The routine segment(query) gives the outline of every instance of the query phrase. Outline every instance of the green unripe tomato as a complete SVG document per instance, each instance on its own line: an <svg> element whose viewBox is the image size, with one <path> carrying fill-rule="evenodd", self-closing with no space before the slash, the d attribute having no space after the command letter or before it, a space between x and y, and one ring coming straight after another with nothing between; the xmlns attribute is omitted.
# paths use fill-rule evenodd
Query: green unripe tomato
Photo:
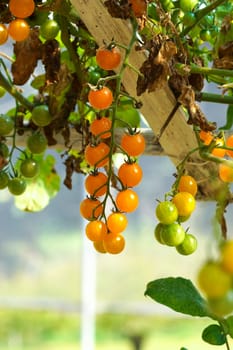
<svg viewBox="0 0 233 350"><path fill-rule="evenodd" d="M180 224L176 223L173 223L169 225L164 225L162 229L161 230L161 239L164 243L165 244L169 246L177 246L181 244L184 241L185 237L185 232L183 228Z"/></svg>
<svg viewBox="0 0 233 350"><path fill-rule="evenodd" d="M1 171L0 174L0 189L3 189L7 187L9 179L9 177L7 173L3 171Z"/></svg>
<svg viewBox="0 0 233 350"><path fill-rule="evenodd" d="M196 19L196 17L195 13L190 11L191 12L186 12L182 18L182 21L185 26L191 26L195 23Z"/></svg>
<svg viewBox="0 0 233 350"><path fill-rule="evenodd" d="M13 131L14 127L14 121L10 116L2 114L0 114L0 136L6 136L10 134Z"/></svg>
<svg viewBox="0 0 233 350"><path fill-rule="evenodd" d="M26 181L23 179L19 177L14 177L16 178L9 179L8 184L8 189L11 194L15 195L19 195L23 194L26 189Z"/></svg>
<svg viewBox="0 0 233 350"><path fill-rule="evenodd" d="M154 236L157 241L161 244L165 244L164 243L161 238L161 232L163 228L164 225L160 223L158 223L155 228L154 231Z"/></svg>
<svg viewBox="0 0 233 350"><path fill-rule="evenodd" d="M180 245L176 246L176 250L182 255L189 255L195 252L197 248L197 241L196 237L190 234L186 234L184 239L182 243Z"/></svg>
<svg viewBox="0 0 233 350"><path fill-rule="evenodd" d="M58 24L55 20L49 19L43 23L41 24L40 29L40 33L43 38L47 40L50 40L55 39L58 34L60 29Z"/></svg>
<svg viewBox="0 0 233 350"><path fill-rule="evenodd" d="M180 4L179 2L181 10L184 12L192 11L197 4L198 4L198 0L180 0Z"/></svg>
<svg viewBox="0 0 233 350"><path fill-rule="evenodd" d="M176 207L172 202L168 201L163 201L158 204L156 208L156 213L155 211L156 216L161 223L167 225L171 224L177 220L178 216L178 211Z"/></svg>
<svg viewBox="0 0 233 350"><path fill-rule="evenodd" d="M0 87L0 98L1 98L5 95L6 91L1 85Z"/></svg>
<svg viewBox="0 0 233 350"><path fill-rule="evenodd" d="M0 156L4 158L7 158L9 155L9 149L8 147L5 143L1 142L0 145Z"/></svg>
<svg viewBox="0 0 233 350"><path fill-rule="evenodd" d="M34 160L30 158L27 158L23 160L20 165L20 171L23 176L27 178L32 178L36 176L39 172L39 167L38 163Z"/></svg>
<svg viewBox="0 0 233 350"><path fill-rule="evenodd" d="M46 126L50 124L52 120L52 117L49 112L48 107L47 105L39 105L33 108L31 118L35 125L42 127Z"/></svg>
<svg viewBox="0 0 233 350"><path fill-rule="evenodd" d="M47 141L46 137L42 134L38 132L36 132L29 136L27 140L27 146L31 153L35 154L39 154L44 152L46 149L48 144Z"/></svg>

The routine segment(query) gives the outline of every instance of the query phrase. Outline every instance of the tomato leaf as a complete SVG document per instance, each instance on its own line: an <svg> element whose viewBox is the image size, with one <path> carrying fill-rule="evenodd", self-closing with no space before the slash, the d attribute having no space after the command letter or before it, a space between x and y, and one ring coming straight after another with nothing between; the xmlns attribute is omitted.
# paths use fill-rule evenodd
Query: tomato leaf
<svg viewBox="0 0 233 350"><path fill-rule="evenodd" d="M229 105L227 109L226 118L226 124L223 126L218 129L220 130L228 130L232 128L233 124L233 105Z"/></svg>
<svg viewBox="0 0 233 350"><path fill-rule="evenodd" d="M193 316L206 317L212 317L208 308L208 305L206 301L199 293L190 280L179 277L175 278L169 277L155 280L148 283L146 288L145 295L150 297L157 302L162 304L174 310L174 311Z"/></svg>
<svg viewBox="0 0 233 350"><path fill-rule="evenodd" d="M223 330L219 325L215 324L211 324L203 330L202 335L202 339L206 342L212 345L222 345L226 343L226 336Z"/></svg>

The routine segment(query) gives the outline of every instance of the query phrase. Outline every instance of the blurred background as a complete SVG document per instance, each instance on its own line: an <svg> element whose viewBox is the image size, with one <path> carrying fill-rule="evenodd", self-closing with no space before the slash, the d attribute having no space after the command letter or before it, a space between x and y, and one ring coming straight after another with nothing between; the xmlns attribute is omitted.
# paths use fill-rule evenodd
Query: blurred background
<svg viewBox="0 0 233 350"><path fill-rule="evenodd" d="M84 223L79 214L79 204L85 195L83 188L83 178L80 174L73 177L73 190L68 190L63 184L59 193L42 212L36 213L23 212L15 207L14 200L7 190L0 192L0 210L1 216L0 243L0 350L30 350L71 350L76 349L95 350L140 350L168 350L184 347L190 350L202 349L207 350L213 347L201 341L201 333L205 325L211 322L207 319L195 319L177 314L145 297L144 293L148 282L157 278L172 276L180 276L191 279L196 284L196 273L205 260L211 255L214 248L213 229L214 203L200 202L187 224L190 228L189 232L194 234L198 239L198 249L193 255L185 257L180 255L173 249L158 244L154 238L154 228L157 222L155 216L156 199L162 199L174 181L175 167L167 157L149 156L141 156L140 163L144 172L143 182L136 188L140 199L140 205L136 212L128 215L129 223L125 234L126 248L122 254L116 256L96 253L84 234ZM202 103L201 107L209 119L223 125L225 118L225 106ZM1 101L1 113L10 109L11 98L7 94ZM59 155L54 152L57 160L56 169L63 180L64 166ZM5 51L10 53L12 48L9 42ZM232 220L227 213L229 228Z"/></svg>

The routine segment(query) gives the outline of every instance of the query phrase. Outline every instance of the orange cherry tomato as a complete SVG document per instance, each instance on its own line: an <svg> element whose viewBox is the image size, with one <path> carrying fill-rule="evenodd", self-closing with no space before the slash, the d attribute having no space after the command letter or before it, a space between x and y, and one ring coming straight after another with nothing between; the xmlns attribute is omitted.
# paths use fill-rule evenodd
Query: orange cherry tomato
<svg viewBox="0 0 233 350"><path fill-rule="evenodd" d="M9 23L8 29L8 33L14 41L22 41L28 38L28 37L30 33L30 27L24 19L17 18Z"/></svg>
<svg viewBox="0 0 233 350"><path fill-rule="evenodd" d="M9 9L13 16L20 18L26 18L30 16L34 12L35 8L35 2L32 0L10 0L9 3Z"/></svg>
<svg viewBox="0 0 233 350"><path fill-rule="evenodd" d="M230 148L233 148L233 135L232 135L228 137L226 141L226 146ZM231 157L233 157L233 150L226 150L226 154Z"/></svg>
<svg viewBox="0 0 233 350"><path fill-rule="evenodd" d="M96 219L103 214L103 207L101 203L98 199L85 198L85 199L81 201L80 206L80 213L82 217L88 220Z"/></svg>
<svg viewBox="0 0 233 350"><path fill-rule="evenodd" d="M92 173L90 174L86 177L84 185L87 192L92 196L97 197L101 196L105 194L107 190L107 184L108 178L105 174L101 172L96 172L98 173Z"/></svg>
<svg viewBox="0 0 233 350"><path fill-rule="evenodd" d="M120 180L125 187L133 187L138 185L141 181L143 176L143 172L142 169L139 164L135 162L134 163L130 163L124 162L120 167L118 171L118 176Z"/></svg>
<svg viewBox="0 0 233 350"><path fill-rule="evenodd" d="M108 233L103 241L103 245L106 251L107 252L111 254L118 254L122 252L124 250L125 246L125 241L124 237L120 234L118 234L110 232L111 233Z"/></svg>
<svg viewBox="0 0 233 350"><path fill-rule="evenodd" d="M194 210L196 206L196 201L192 194L191 194L187 192L179 192L173 197L172 201L175 205L178 211L178 215L182 217L188 217Z"/></svg>
<svg viewBox="0 0 233 350"><path fill-rule="evenodd" d="M230 167L224 164L220 164L219 167L219 178L224 182L228 183L232 183L233 181L233 168Z"/></svg>
<svg viewBox="0 0 233 350"><path fill-rule="evenodd" d="M107 253L105 247L104 249L103 241L94 241L93 244L94 247L97 252L102 253Z"/></svg>
<svg viewBox="0 0 233 350"><path fill-rule="evenodd" d="M7 41L8 37L8 32L7 28L4 24L0 24L0 45L4 44Z"/></svg>
<svg viewBox="0 0 233 350"><path fill-rule="evenodd" d="M107 233L107 227L105 223L100 220L93 220L95 221L90 221L86 226L85 231L86 235L90 241L103 241Z"/></svg>
<svg viewBox="0 0 233 350"><path fill-rule="evenodd" d="M95 146L90 144L87 145L84 152L85 159L90 166L94 166L98 168L107 165L109 161L108 155L110 150L109 146L103 142L100 142L99 144Z"/></svg>
<svg viewBox="0 0 233 350"><path fill-rule="evenodd" d="M136 133L132 135L130 134L124 134L122 137L121 142L121 146L126 153L130 156L136 157L139 156L144 152L145 148L145 140L144 136L140 133Z"/></svg>
<svg viewBox="0 0 233 350"><path fill-rule="evenodd" d="M101 47L97 49L96 54L96 59L98 66L105 70L113 70L118 67L121 61L121 55L120 50L116 47L109 48L105 47Z"/></svg>
<svg viewBox="0 0 233 350"><path fill-rule="evenodd" d="M91 123L90 128L91 133L95 136L99 136L101 139L105 139L111 137L111 133L110 128L111 130L112 123L111 119L110 119L106 117L101 117L100 119L96 119Z"/></svg>
<svg viewBox="0 0 233 350"><path fill-rule="evenodd" d="M93 108L101 110L108 109L111 105L113 101L113 96L112 92L108 87L104 86L102 88L98 89L91 89L88 94L88 100L90 104Z"/></svg>
<svg viewBox="0 0 233 350"><path fill-rule="evenodd" d="M117 193L116 198L116 204L119 211L126 212L131 212L137 209L137 208L139 204L139 199L137 193L131 189L128 188Z"/></svg>
<svg viewBox="0 0 233 350"><path fill-rule="evenodd" d="M124 231L126 229L128 222L126 215L120 212L114 212L110 214L107 219L107 226L110 232L115 233L120 233Z"/></svg>
<svg viewBox="0 0 233 350"><path fill-rule="evenodd" d="M203 131L202 129L199 133L199 136L201 140L205 145L209 145L213 139L213 137L214 137L212 133L208 131Z"/></svg>
<svg viewBox="0 0 233 350"><path fill-rule="evenodd" d="M144 14L146 13L147 5L145 0L129 0L130 5L131 3L132 9L136 17L140 17Z"/></svg>
<svg viewBox="0 0 233 350"><path fill-rule="evenodd" d="M212 150L211 154L217 157L221 157L222 158L225 156L226 152L227 151L223 148L218 148L225 145L224 144L224 140L221 138L216 138L215 144L220 147L217 147L216 147Z"/></svg>
<svg viewBox="0 0 233 350"><path fill-rule="evenodd" d="M197 186L196 180L191 176L189 175L185 175L181 176L178 186L178 191L181 192L186 192L190 193L194 196L196 195L198 187Z"/></svg>

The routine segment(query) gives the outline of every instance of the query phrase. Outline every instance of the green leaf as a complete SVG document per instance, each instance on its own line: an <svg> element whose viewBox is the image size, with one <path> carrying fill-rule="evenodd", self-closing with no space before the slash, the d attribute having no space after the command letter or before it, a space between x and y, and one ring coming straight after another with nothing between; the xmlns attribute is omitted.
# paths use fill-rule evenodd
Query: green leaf
<svg viewBox="0 0 233 350"><path fill-rule="evenodd" d="M37 76L32 80L31 85L33 88L38 90L38 89L42 88L45 84L45 76L46 75L42 74Z"/></svg>
<svg viewBox="0 0 233 350"><path fill-rule="evenodd" d="M212 324L205 328L202 334L202 339L206 342L212 345L222 345L226 343L226 336L222 329L219 325L215 324Z"/></svg>
<svg viewBox="0 0 233 350"><path fill-rule="evenodd" d="M218 129L220 130L228 130L232 128L233 124L233 105L229 105L227 109L226 120L226 124L223 126Z"/></svg>
<svg viewBox="0 0 233 350"><path fill-rule="evenodd" d="M148 283L145 295L147 295L157 302L167 306L177 312L193 316L206 317L212 317L212 316L208 308L208 305L206 301L199 293L190 280L179 277L175 278L173 277L164 278L155 280Z"/></svg>
<svg viewBox="0 0 233 350"><path fill-rule="evenodd" d="M228 317L227 317L225 321L226 321L227 330L229 335L230 335L231 338L233 338L233 315L232 315Z"/></svg>

